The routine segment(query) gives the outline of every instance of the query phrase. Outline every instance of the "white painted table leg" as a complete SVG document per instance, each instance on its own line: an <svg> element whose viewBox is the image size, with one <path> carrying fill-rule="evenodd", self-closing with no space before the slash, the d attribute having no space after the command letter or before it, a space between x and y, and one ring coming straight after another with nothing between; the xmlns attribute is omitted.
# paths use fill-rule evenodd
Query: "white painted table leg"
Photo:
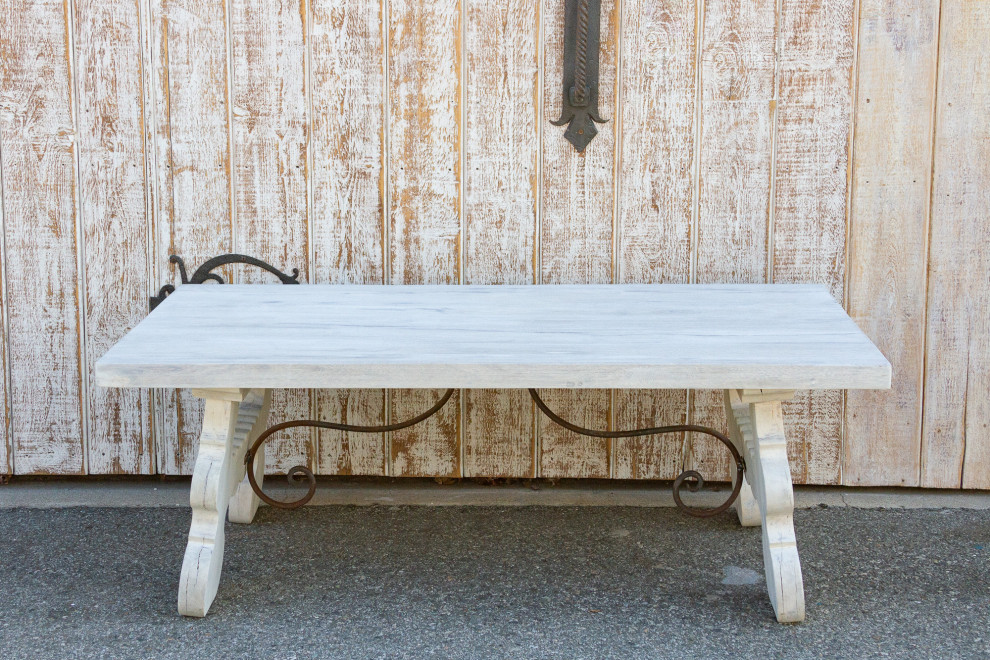
<svg viewBox="0 0 990 660"><path fill-rule="evenodd" d="M216 594L222 567L224 544L224 526L229 500L244 471L243 460L246 447L236 445L239 405L249 394L249 390L235 389L213 389L209 390L194 390L193 394L206 400L203 427L193 474L190 498L193 516L181 572L178 599L179 614L198 617L205 616Z"/></svg>
<svg viewBox="0 0 990 660"><path fill-rule="evenodd" d="M748 405L741 403L738 390L725 390L725 407L729 431L729 436L737 450L745 459L746 451L741 424L748 425L749 421L748 412ZM734 505L741 526L761 526L762 520L759 505L754 496L748 479L744 476L739 495ZM746 433L752 433L751 428L746 428Z"/></svg>
<svg viewBox="0 0 990 660"><path fill-rule="evenodd" d="M741 406L735 407L730 395L729 402L745 448L746 472L753 496L759 507L762 522L764 561L769 596L779 622L799 622L804 620L805 612L803 581L793 525L794 499L783 424L781 401L790 397L794 393L762 390L744 390L737 393Z"/></svg>
<svg viewBox="0 0 990 660"><path fill-rule="evenodd" d="M247 450L267 427L271 397L270 390L252 390L239 407L236 439L242 461ZM229 503L228 518L232 523L248 524L252 522L260 503L260 499L251 487L245 474L240 480L235 492ZM265 447L262 446L254 462L254 475L257 483L262 486L265 469Z"/></svg>

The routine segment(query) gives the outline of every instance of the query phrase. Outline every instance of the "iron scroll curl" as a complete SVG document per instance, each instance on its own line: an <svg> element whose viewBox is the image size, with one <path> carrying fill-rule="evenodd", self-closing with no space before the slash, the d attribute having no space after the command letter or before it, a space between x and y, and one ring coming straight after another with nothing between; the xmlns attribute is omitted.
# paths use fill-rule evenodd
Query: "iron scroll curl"
<svg viewBox="0 0 990 660"><path fill-rule="evenodd" d="M685 504L681 497L681 488L686 485L689 491L696 492L704 485L704 479L699 472L692 470L683 471L673 482L673 495L676 505L686 514L697 517L708 517L720 514L732 506L740 493L745 469L745 463L732 441L724 434L712 428L697 425L683 424L614 431L603 431L582 427L567 421L555 413L540 396L537 390L532 388L527 390L540 411L555 423L568 430L586 436L613 439L665 434L679 432L695 432L709 435L717 439L730 451L735 465L734 487L725 501L719 506L712 508L691 507ZM309 482L307 492L296 500L286 501L275 500L264 492L254 476L255 461L263 444L273 435L282 430L297 427L311 427L358 433L378 433L400 430L418 424L440 411L456 391L452 387L430 408L419 415L403 421L381 425L358 425L316 420L294 420L280 423L270 427L258 436L245 454L246 473L251 487L261 500L274 507L284 509L300 508L311 500L316 490L315 474L307 467L300 465L292 467L286 476L290 483L304 481Z"/></svg>
<svg viewBox="0 0 990 660"><path fill-rule="evenodd" d="M181 284L201 284L211 280L224 285L224 279L218 274L212 271L224 265L239 263L257 267L275 275L282 284L299 284L299 268L293 268L291 274L284 273L261 259L247 255L231 253L217 256L209 259L193 272L191 277L187 275L187 271L183 259L176 255L171 255L168 262L178 267ZM158 294L149 298L149 307L151 312L164 301L166 297L175 291L175 286L171 284L165 284L160 289Z"/></svg>

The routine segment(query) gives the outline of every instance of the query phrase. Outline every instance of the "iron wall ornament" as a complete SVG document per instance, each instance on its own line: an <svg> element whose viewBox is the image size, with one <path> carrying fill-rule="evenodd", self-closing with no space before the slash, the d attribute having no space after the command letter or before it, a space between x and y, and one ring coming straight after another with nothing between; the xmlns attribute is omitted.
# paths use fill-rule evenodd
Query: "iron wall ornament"
<svg viewBox="0 0 990 660"><path fill-rule="evenodd" d="M676 505L687 514L697 517L707 517L719 514L727 510L737 498L741 489L745 468L743 459L730 439L718 431L707 427L685 424L616 431L600 431L579 426L566 421L549 408L535 389L529 389L530 395L539 409L550 419L567 430L584 435L601 438L627 438L681 432L697 432L715 437L727 447L732 455L736 471L733 490L725 501L717 507L707 509L685 505L680 496L680 490L686 483L689 491L696 492L703 486L704 480L701 474L694 470L683 471L673 482L673 495ZM276 508L294 509L302 506L311 500L316 490L315 474L306 466L294 466L288 470L287 478L289 482L308 481L308 491L301 497L292 501L278 501L265 494L255 478L254 463L261 447L273 434L285 429L304 426L358 433L379 433L400 430L418 424L440 411L452 396L454 389L448 389L433 407L410 419L385 425L365 426L315 420L293 420L273 425L258 436L245 455L246 474L252 488L261 500Z"/></svg>
<svg viewBox="0 0 990 660"><path fill-rule="evenodd" d="M558 125L569 124L564 136L579 152L583 152L590 142L598 133L595 123L603 123L607 120L601 118L598 110L599 88L600 8L600 0L566 0L565 17L562 114L560 118L552 123Z"/></svg>
<svg viewBox="0 0 990 660"><path fill-rule="evenodd" d="M225 280L218 274L211 271L226 264L241 263L258 267L275 275L284 284L301 284L298 280L299 272L298 268L293 268L291 275L280 271L266 262L251 256L231 253L211 258L202 264L193 274L191 278L187 276L187 272L183 260L176 255L170 255L169 262L178 266L181 284L201 284L209 280L222 284ZM175 286L171 284L162 285L158 295L149 297L149 306L151 312L171 293L175 292Z"/></svg>

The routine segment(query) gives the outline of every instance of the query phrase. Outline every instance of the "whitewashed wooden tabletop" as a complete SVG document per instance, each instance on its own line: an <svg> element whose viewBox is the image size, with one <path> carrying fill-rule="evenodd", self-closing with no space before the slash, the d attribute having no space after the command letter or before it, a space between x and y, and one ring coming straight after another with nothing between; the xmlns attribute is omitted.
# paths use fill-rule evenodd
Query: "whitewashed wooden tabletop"
<svg viewBox="0 0 990 660"><path fill-rule="evenodd" d="M823 287L808 285L619 285L453 286L187 285L180 288L105 354L96 364L97 385L121 387L290 387L294 388L383 387L746 388L799 389L880 389L890 387L890 364Z"/></svg>

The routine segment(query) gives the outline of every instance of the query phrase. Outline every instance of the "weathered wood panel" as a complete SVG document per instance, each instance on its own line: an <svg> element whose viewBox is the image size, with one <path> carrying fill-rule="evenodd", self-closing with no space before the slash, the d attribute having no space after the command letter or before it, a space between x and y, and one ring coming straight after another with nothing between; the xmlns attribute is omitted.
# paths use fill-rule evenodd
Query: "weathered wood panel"
<svg viewBox="0 0 990 660"><path fill-rule="evenodd" d="M852 66L854 50L854 0L835 0L827 4L814 0L784 0L780 9L776 120L773 216L771 244L771 281L783 283L812 282L826 285L840 304L844 299L848 175L852 95ZM798 483L839 484L842 449L842 411L844 396L840 391L804 392L784 404L792 478Z"/></svg>
<svg viewBox="0 0 990 660"><path fill-rule="evenodd" d="M851 485L891 485L916 486L919 482L929 200L931 178L933 111L939 4L938 0L860 0L859 57L851 211L847 308L851 315L890 360L895 378L891 391L849 392L846 405L843 483Z"/></svg>
<svg viewBox="0 0 990 660"><path fill-rule="evenodd" d="M342 3L335 0L315 0L311 5L309 51L312 89L310 94L312 137L311 156L313 280L318 283L381 284L385 277L384 207L385 203L385 43L381 0L364 0ZM385 434L351 434L322 430L318 431L318 473L385 475L386 466ZM317 418L372 425L385 422L386 399L384 390L323 390L315 392Z"/></svg>
<svg viewBox="0 0 990 660"><path fill-rule="evenodd" d="M6 291L10 381L11 435L15 473L81 474L86 472L82 368L80 289L77 203L78 199L72 81L73 53L68 39L72 18L62 1L38 1L0 4L0 138L2 152Z"/></svg>
<svg viewBox="0 0 990 660"><path fill-rule="evenodd" d="M150 391L142 389L105 389L91 383L94 361L146 315L150 272L148 237L151 227L146 202L142 67L134 65L142 53L139 5L130 0L103 2L79 0L75 3L74 37L78 102L78 133L81 223L85 249L85 325L87 368L90 375L88 393L90 408L88 458L90 474L151 474L156 468Z"/></svg>
<svg viewBox="0 0 990 660"><path fill-rule="evenodd" d="M551 124L561 116L564 3L545 2L543 7L544 59L542 138L542 189L540 231L540 282L550 284L573 283L607 283L613 281L613 244L615 157L618 109L616 90L618 50L618 6L614 0L604 0L601 4L599 108L602 117L610 121L598 126L598 135L580 154L562 137L566 127ZM566 431L541 415L538 419L539 475L546 477L610 477L610 441L582 436ZM612 422L611 393L606 390L567 391L548 390L541 393L548 405L564 418L579 424L599 429L610 428Z"/></svg>
<svg viewBox="0 0 990 660"><path fill-rule="evenodd" d="M895 388L891 393L850 393L802 394L785 409L795 481L988 488L986 297L980 219L986 215L985 91L986 11L981 3L928 0L708 0L700 10L695 0L607 3L603 10L603 114L611 120L581 157L549 122L559 114L563 3L396 0L249 2L162 0L57 3L39 0L0 7L0 217L7 373L0 464L20 472L181 472L190 470L200 424L200 404L184 395L101 390L86 384L91 361L144 314L146 291L176 277L166 259L174 251L192 268L208 257L235 249L301 271L308 281L351 283L483 282L812 281L826 283L894 362ZM273 445L280 470L304 456L322 473L503 475L672 477L681 465L680 438L608 443L565 434L542 418L537 426L526 392L466 392L432 424L389 440L382 436L300 432L293 443ZM545 393L552 406L576 421L600 428L680 421L689 407L682 391ZM379 390L298 393L275 414L376 423L420 412L441 393L397 393L395 405ZM693 420L721 425L721 399L696 392L690 407ZM693 449L707 477L726 463L723 449L700 442ZM857 86L854 159L849 160L853 85ZM240 281L268 281L254 270L226 272ZM856 28L860 36L858 70L851 71ZM936 64L941 52L936 127Z"/></svg>
<svg viewBox="0 0 990 660"><path fill-rule="evenodd" d="M262 259L283 270L299 269L301 282L309 279L307 152L308 128L306 65L304 29L305 6L302 0L258 3L248 0L235 0L231 3L233 124L235 212L233 243L236 251ZM283 473L295 465L315 466L315 432L303 426L280 433L266 445L266 471ZM277 420L311 418L311 396L307 390L275 390L272 401L272 418ZM250 266L234 272L234 281L246 283L271 283L273 276Z"/></svg>
<svg viewBox="0 0 990 660"><path fill-rule="evenodd" d="M159 203L154 257L160 281L180 281L174 268L167 267L169 254L178 254L193 269L207 259L233 250L229 139L227 8L225 0L151 0L153 74L155 81L156 145ZM166 474L189 474L192 470L203 412L202 403L187 392L162 392L158 418L159 470Z"/></svg>
<svg viewBox="0 0 990 660"><path fill-rule="evenodd" d="M987 3L944 0L941 7L931 232L927 328L927 353L920 485L928 487L990 489L990 284L990 223L990 116L990 7Z"/></svg>
<svg viewBox="0 0 990 660"><path fill-rule="evenodd" d="M458 283L461 279L461 202L462 94L461 6L459 0L394 0L389 2L388 69L389 102L388 107L389 208L388 213L388 282L395 284ZM459 476L460 472L460 393L456 394L444 409L433 418L413 428L392 433L390 455L393 475ZM396 390L389 405L393 422L418 414L443 394L437 390L416 391Z"/></svg>
<svg viewBox="0 0 990 660"><path fill-rule="evenodd" d="M652 0L635 0L622 4L621 100L619 119L622 135L619 160L616 236L616 281L626 283L653 282L688 282L690 277L697 89L696 60L697 1L677 0L659 3ZM646 478L673 479L680 471L684 434L670 434L659 437L619 439L613 442L615 478ZM687 392L682 390L616 390L614 396L616 429L685 423L687 411Z"/></svg>
<svg viewBox="0 0 990 660"><path fill-rule="evenodd" d="M539 0L515 0L497 4L484 0L466 0L465 44L467 97L466 103L465 156L468 166L464 174L465 240L464 282L472 284L522 284L535 283L537 215L539 192L539 61ZM465 401L463 476L534 477L534 405L525 390L466 390Z"/></svg>
<svg viewBox="0 0 990 660"><path fill-rule="evenodd" d="M370 434L320 430L318 473L328 475L386 475L386 452L385 435L380 433ZM386 397L383 389L335 389L318 391L316 415L317 419L353 424L380 425L385 424Z"/></svg>
<svg viewBox="0 0 990 660"><path fill-rule="evenodd" d="M712 0L704 4L701 67L701 133L695 278L698 283L725 282L763 282L767 279L771 189L772 140L775 91L776 12L773 0ZM728 480L730 456L718 440L689 433L688 463L708 478ZM689 414L691 422L727 431L722 392L700 390L691 392Z"/></svg>
<svg viewBox="0 0 990 660"><path fill-rule="evenodd" d="M0 240L0 431L2 435L0 442L0 475L8 476L13 474L13 457L11 446L10 406L8 398L9 386L9 355L7 321L6 274L4 268L6 262L4 246L4 241ZM0 236L5 236L5 222L3 188L3 144L0 138Z"/></svg>

